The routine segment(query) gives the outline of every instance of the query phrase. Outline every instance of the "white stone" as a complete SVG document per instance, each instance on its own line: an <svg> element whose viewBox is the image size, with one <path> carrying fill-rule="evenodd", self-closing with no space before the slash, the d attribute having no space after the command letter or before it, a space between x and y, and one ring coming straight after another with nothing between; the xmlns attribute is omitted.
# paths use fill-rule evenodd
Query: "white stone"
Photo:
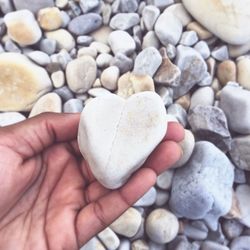
<svg viewBox="0 0 250 250"><path fill-rule="evenodd" d="M236 44L238 45L243 44L249 41L250 34L250 30L248 27L250 20L250 0L240 0L236 1L230 0L218 0L214 1L208 0L182 0L183 4L190 13L196 19L205 27L210 31L221 39L231 44Z"/></svg>
<svg viewBox="0 0 250 250"><path fill-rule="evenodd" d="M202 87L200 88L199 88L192 94L190 108L191 109L197 106L198 105L203 105L208 106L206 105L213 106L214 102L214 92L212 88L210 87Z"/></svg>
<svg viewBox="0 0 250 250"><path fill-rule="evenodd" d="M91 43L90 46L92 48L97 49L95 50L99 53L110 53L111 50L109 46L102 42L99 42L95 41Z"/></svg>
<svg viewBox="0 0 250 250"><path fill-rule="evenodd" d="M94 237L88 241L85 245L80 248L80 250L106 250L106 249L102 244L97 238L98 237Z"/></svg>
<svg viewBox="0 0 250 250"><path fill-rule="evenodd" d="M136 13L119 13L112 17L111 21L110 19L110 24L109 24L112 29L122 30L126 30L131 28L138 24L140 22L140 18L138 14Z"/></svg>
<svg viewBox="0 0 250 250"><path fill-rule="evenodd" d="M250 190L250 186L248 185L238 185L236 189L236 196L238 203L239 208L241 213L241 217L240 222L245 225L245 226L250 227Z"/></svg>
<svg viewBox="0 0 250 250"><path fill-rule="evenodd" d="M154 31L150 31L148 32L147 32L143 38L142 46L142 50L143 49L150 47L156 47L154 48L159 49L160 45L160 43Z"/></svg>
<svg viewBox="0 0 250 250"><path fill-rule="evenodd" d="M174 16L171 12L166 12L162 14L161 14L157 20L155 24L155 32L157 36L161 42L164 46L167 46L168 43L175 45L177 44L180 39L182 32L183 27L182 24L178 18Z"/></svg>
<svg viewBox="0 0 250 250"><path fill-rule="evenodd" d="M155 188L153 187L151 187L148 192L145 193L144 196L141 197L133 206L139 207L142 206L142 207L151 206L155 203L156 199L156 195L157 193Z"/></svg>
<svg viewBox="0 0 250 250"><path fill-rule="evenodd" d="M108 227L102 231L99 234L98 232L98 237L106 247L107 248L110 250L115 250L119 247L120 243L120 241L116 234Z"/></svg>
<svg viewBox="0 0 250 250"><path fill-rule="evenodd" d="M143 92L134 95L126 100L118 96L112 94L97 98L88 103L82 113L80 123L78 137L79 147L84 157L88 162L93 173L100 183L106 187L112 189L118 188L126 182L133 172L140 168L150 154L161 141L165 135L167 123L166 118L166 112L165 107L160 97L155 92Z"/></svg>
<svg viewBox="0 0 250 250"><path fill-rule="evenodd" d="M157 177L157 181L156 183L158 187L165 190L169 190L171 187L173 177L174 173L174 171L172 170L167 170L165 171Z"/></svg>
<svg viewBox="0 0 250 250"><path fill-rule="evenodd" d="M20 113L16 112L3 112L5 113L0 113L0 127L8 126L25 120L26 118L25 116Z"/></svg>
<svg viewBox="0 0 250 250"><path fill-rule="evenodd" d="M145 7L142 12L142 19L147 30L149 31L153 30L155 23L160 14L160 10L155 6L153 5L149 5Z"/></svg>
<svg viewBox="0 0 250 250"><path fill-rule="evenodd" d="M90 89L96 78L97 70L96 63L94 59L92 57L88 56L83 56L81 57L71 61L67 66L66 70L66 74L67 80L69 87L73 92L78 93L83 93Z"/></svg>
<svg viewBox="0 0 250 250"><path fill-rule="evenodd" d="M46 71L41 67L40 67L28 60L26 56L16 53L1 53L0 58L0 111L29 111L38 98L52 89L51 81Z"/></svg>
<svg viewBox="0 0 250 250"><path fill-rule="evenodd" d="M104 95L111 94L111 92L106 89L101 87L96 87L98 88L92 88L88 90L88 94L93 97L99 97Z"/></svg>
<svg viewBox="0 0 250 250"><path fill-rule="evenodd" d="M128 237L133 237L138 231L142 221L142 217L140 213L134 208L131 207L110 225L110 228L115 232L123 236Z"/></svg>
<svg viewBox="0 0 250 250"><path fill-rule="evenodd" d="M181 148L183 153L181 157L173 166L173 168L177 168L182 166L185 165L191 156L193 152L195 144L195 139L193 133L189 130L185 129L185 133L184 138L179 144Z"/></svg>
<svg viewBox="0 0 250 250"><path fill-rule="evenodd" d="M148 216L146 220L146 230L147 234L152 241L159 244L163 244L167 243L171 241L177 236L179 228L179 224L177 219L176 216L167 210L163 209L154 209Z"/></svg>
<svg viewBox="0 0 250 250"><path fill-rule="evenodd" d="M55 93L48 93L40 98L35 104L32 109L29 115L29 117L33 117L42 113L46 112L50 112L61 113L62 111L62 101L59 95Z"/></svg>
<svg viewBox="0 0 250 250"><path fill-rule="evenodd" d="M63 86L65 83L65 76L63 71L57 71L53 73L52 72L51 79L54 87L57 88L63 87Z"/></svg>
<svg viewBox="0 0 250 250"><path fill-rule="evenodd" d="M41 29L36 21L32 12L28 10L18 10L20 11L11 12L5 15L4 20L5 23L7 27L7 30L9 37L20 45L23 46L31 45L37 43L40 39L42 35Z"/></svg>
<svg viewBox="0 0 250 250"><path fill-rule="evenodd" d="M119 68L116 66L111 66L107 68L102 72L100 79L101 81L101 83L105 88L109 90L113 90L117 89L117 83L119 76Z"/></svg>
<svg viewBox="0 0 250 250"><path fill-rule="evenodd" d="M108 42L114 54L116 54L120 52L128 55L133 53L135 51L136 47L135 41L133 39L126 31L117 30L110 33L108 40Z"/></svg>
<svg viewBox="0 0 250 250"><path fill-rule="evenodd" d="M77 56L78 58L84 56L90 56L94 58L95 59L97 55L97 50L95 48L91 47L83 47L79 49L77 53Z"/></svg>
<svg viewBox="0 0 250 250"><path fill-rule="evenodd" d="M198 41L198 37L196 32L194 31L186 31L184 32L183 32L179 43L186 46L192 46Z"/></svg>
<svg viewBox="0 0 250 250"><path fill-rule="evenodd" d="M27 56L33 61L38 64L42 66L45 66L49 64L51 60L50 61L50 57L45 53L40 51L33 51L29 53L28 54Z"/></svg>
<svg viewBox="0 0 250 250"><path fill-rule="evenodd" d="M213 58L214 58L219 61L224 61L229 59L229 56L228 47L225 45L219 47L215 47L211 54Z"/></svg>
<svg viewBox="0 0 250 250"><path fill-rule="evenodd" d="M102 53L98 55L96 59L96 63L99 68L104 68L109 66L113 58L113 56L107 53Z"/></svg>
<svg viewBox="0 0 250 250"><path fill-rule="evenodd" d="M198 51L204 59L208 59L208 56L209 58L211 51L210 53L210 49L205 41L199 41L194 47L194 49Z"/></svg>

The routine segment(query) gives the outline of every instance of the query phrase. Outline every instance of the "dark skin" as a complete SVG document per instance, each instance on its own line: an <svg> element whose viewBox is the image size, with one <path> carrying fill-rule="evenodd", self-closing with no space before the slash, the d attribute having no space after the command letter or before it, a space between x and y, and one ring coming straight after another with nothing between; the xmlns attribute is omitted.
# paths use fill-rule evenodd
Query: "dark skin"
<svg viewBox="0 0 250 250"><path fill-rule="evenodd" d="M89 169L87 162L81 157L76 140L80 114L55 114L47 113L9 127L0 128L0 242L0 249L9 250L45 250L49 249L56 250L77 250L95 235L109 225L133 204L155 184L157 175L163 172L177 161L181 155L181 150L177 143L183 139L184 131L182 127L176 123L170 123L168 130L164 139L149 157L141 169L136 172L124 186L117 190L108 190L98 183Z"/></svg>

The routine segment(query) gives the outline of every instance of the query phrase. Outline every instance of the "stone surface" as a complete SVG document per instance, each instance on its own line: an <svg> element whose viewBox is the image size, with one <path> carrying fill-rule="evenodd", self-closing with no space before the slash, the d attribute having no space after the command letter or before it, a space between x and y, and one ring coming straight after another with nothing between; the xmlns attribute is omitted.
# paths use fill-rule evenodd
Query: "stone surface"
<svg viewBox="0 0 250 250"><path fill-rule="evenodd" d="M169 210L161 209L154 209L148 216L146 220L146 224L145 225L147 234L151 240L157 243L162 244L168 243L174 239L178 233L179 225L179 223L175 215L168 211Z"/></svg>
<svg viewBox="0 0 250 250"><path fill-rule="evenodd" d="M127 237L133 237L137 232L138 231L142 221L142 219L141 215L136 209L131 207L110 225L110 227L114 232Z"/></svg>
<svg viewBox="0 0 250 250"><path fill-rule="evenodd" d="M163 138L166 132L166 113L164 105L158 95L152 92L143 92L132 96L126 100L115 95L107 95L93 100L86 105L81 117L78 136L79 147L84 157L88 162L93 173L100 183L102 183L105 187L113 189L117 188L123 185L131 175L135 171L142 165L148 156ZM91 135L91 137L86 137L86 134ZM101 121L102 127L98 125ZM105 128L106 133L102 133Z"/></svg>
<svg viewBox="0 0 250 250"><path fill-rule="evenodd" d="M199 88L192 94L190 108L191 109L199 105L208 106L213 106L214 102L214 92L212 88L210 87L203 87Z"/></svg>
<svg viewBox="0 0 250 250"><path fill-rule="evenodd" d="M138 6L138 1L136 0L120 0L120 3L119 8L121 12L135 12L137 10Z"/></svg>
<svg viewBox="0 0 250 250"><path fill-rule="evenodd" d="M34 64L30 61L23 55L15 53L2 53L0 56L0 100L1 98L0 107L0 111L29 111L40 96L51 90L51 81L46 71L42 68Z"/></svg>
<svg viewBox="0 0 250 250"><path fill-rule="evenodd" d="M49 64L50 62L50 58L46 53L39 51L33 51L27 54L27 55L29 58L30 59L34 62L42 66L45 66Z"/></svg>
<svg viewBox="0 0 250 250"><path fill-rule="evenodd" d="M63 87L65 83L65 76L63 71L59 70L60 71L53 72L51 75L51 79L54 87L57 88Z"/></svg>
<svg viewBox="0 0 250 250"><path fill-rule="evenodd" d="M96 79L97 69L95 60L92 57L88 56L83 56L79 58L71 61L67 66L66 71L66 76L69 87L73 92L78 93L83 93L87 91L91 87L95 80Z"/></svg>
<svg viewBox="0 0 250 250"><path fill-rule="evenodd" d="M149 47L141 51L137 56L135 60L133 73L140 75L146 75L146 74L152 77L153 77L162 62L162 58L158 50L153 47Z"/></svg>
<svg viewBox="0 0 250 250"><path fill-rule="evenodd" d="M250 90L250 57L244 57L239 60L238 59L237 66L237 82L244 88L248 90ZM236 80L231 80L234 81Z"/></svg>
<svg viewBox="0 0 250 250"><path fill-rule="evenodd" d="M177 48L177 56L175 62L176 65L180 68L181 72L181 77L180 81L179 86L175 87L174 90L174 97L175 99L185 94L194 86L198 83L205 77L207 70L207 66L204 60L201 56L195 49L188 47L180 45Z"/></svg>
<svg viewBox="0 0 250 250"><path fill-rule="evenodd" d="M172 88L163 86L157 86L156 91L159 94L163 101L165 106L168 107L172 104L173 104L173 92Z"/></svg>
<svg viewBox="0 0 250 250"><path fill-rule="evenodd" d="M230 249L226 246L224 246L216 242L210 241L206 240L208 241L204 241L201 246L201 250L228 250Z"/></svg>
<svg viewBox="0 0 250 250"><path fill-rule="evenodd" d="M211 53L212 57L219 61L224 61L229 59L228 47L226 45L222 45L224 46L215 47L213 51Z"/></svg>
<svg viewBox="0 0 250 250"><path fill-rule="evenodd" d="M245 170L250 171L250 156L248 152L249 152L250 144L250 135L245 135L247 136L242 136L234 137L232 141L232 148L229 152L232 160L237 167L243 170Z"/></svg>
<svg viewBox="0 0 250 250"><path fill-rule="evenodd" d="M83 104L82 100L78 99L72 99L68 100L68 101L64 103L63 108L63 112L66 113L78 113L82 112L83 108Z"/></svg>
<svg viewBox="0 0 250 250"><path fill-rule="evenodd" d="M140 22L140 18L138 14L136 13L119 13L112 17L112 18L110 21L110 27L115 30L126 30L131 28L138 24Z"/></svg>
<svg viewBox="0 0 250 250"><path fill-rule="evenodd" d="M209 231L207 227L203 221L197 220L199 221L194 221L187 223L183 223L183 234L187 236L189 239L194 240L206 240L208 236L208 231Z"/></svg>
<svg viewBox="0 0 250 250"><path fill-rule="evenodd" d="M131 250L150 250L150 249L147 242L143 240L135 240L137 241L133 241L131 245Z"/></svg>
<svg viewBox="0 0 250 250"><path fill-rule="evenodd" d="M4 21L7 27L7 30L9 37L20 45L23 46L31 45L37 43L40 39L42 35L41 29L40 28L33 14L28 10L20 10L13 12L9 13L4 17ZM22 27L21 29L19 28Z"/></svg>
<svg viewBox="0 0 250 250"><path fill-rule="evenodd" d="M131 70L132 70L134 63L132 59L124 54L120 52L118 52L111 61L110 64L110 66L116 66L120 69L120 73L122 74L127 72Z"/></svg>
<svg viewBox="0 0 250 250"><path fill-rule="evenodd" d="M127 98L136 93L147 91L155 91L154 81L153 81L152 77L151 77L147 75L136 75L132 73L128 72L120 77L118 81L118 93L117 91L118 96L120 96L124 98Z"/></svg>
<svg viewBox="0 0 250 250"><path fill-rule="evenodd" d="M173 168L178 168L183 166L187 163L191 156L193 152L195 144L195 139L193 133L189 130L185 129L184 139L178 144L182 147L181 148L183 153L181 157L172 167Z"/></svg>
<svg viewBox="0 0 250 250"><path fill-rule="evenodd" d="M231 240L235 238L240 236L243 231L243 227L244 227L241 223L236 220L230 219L231 220L226 220L222 222L222 228L226 236L229 240Z"/></svg>
<svg viewBox="0 0 250 250"><path fill-rule="evenodd" d="M148 192L144 194L145 195L141 197L133 206L138 207L146 207L151 206L155 203L156 199L156 197L157 193L155 188L153 187L151 188L150 188Z"/></svg>
<svg viewBox="0 0 250 250"><path fill-rule="evenodd" d="M168 107L167 112L168 114L172 115L177 119L179 123L181 123L183 127L186 127L187 123L187 115L186 110L180 105L175 103L173 104L172 104Z"/></svg>
<svg viewBox="0 0 250 250"><path fill-rule="evenodd" d="M34 105L29 115L29 119L31 117L33 117L42 113L48 112L61 113L62 111L62 101L59 95L55 93L50 93L46 94L40 98L38 100Z"/></svg>
<svg viewBox="0 0 250 250"><path fill-rule="evenodd" d="M179 43L185 46L190 46L190 47L197 43L198 41L198 37L196 32L194 31L186 31L184 32L183 32Z"/></svg>
<svg viewBox="0 0 250 250"><path fill-rule="evenodd" d="M249 134L250 132L250 91L244 90L236 86L230 85L223 88L220 95L220 108L223 110L227 117L228 123L230 129L241 134Z"/></svg>
<svg viewBox="0 0 250 250"><path fill-rule="evenodd" d="M199 41L194 47L194 49L198 51L204 59L208 59L208 58L210 55L210 49L205 41Z"/></svg>
<svg viewBox="0 0 250 250"><path fill-rule="evenodd" d="M130 34L125 31L118 30L110 33L108 40L108 42L114 54L116 54L120 52L128 55L133 53L135 51L136 47L135 43L133 39L130 35Z"/></svg>
<svg viewBox="0 0 250 250"><path fill-rule="evenodd" d="M237 238L232 241L230 245L230 250L248 250L250 245L250 236L241 236Z"/></svg>
<svg viewBox="0 0 250 250"><path fill-rule="evenodd" d="M71 33L75 35L85 35L90 33L98 29L102 24L102 19L100 15L95 13L90 13L82 15L76 17L70 21L68 28Z"/></svg>
<svg viewBox="0 0 250 250"><path fill-rule="evenodd" d="M147 30L149 31L153 30L155 23L160 14L160 9L153 5L147 5L143 10L142 15L142 19Z"/></svg>
<svg viewBox="0 0 250 250"><path fill-rule="evenodd" d="M235 82L236 80L236 65L234 61L228 60L226 60L222 62L218 65L217 71L217 75L218 79L223 86L225 86L228 82L232 81Z"/></svg>
<svg viewBox="0 0 250 250"><path fill-rule="evenodd" d="M105 248L102 244L98 239L97 237L94 237L88 241L85 245L80 248L80 250L94 250L92 249L99 250L105 250Z"/></svg>
<svg viewBox="0 0 250 250"><path fill-rule="evenodd" d="M219 217L226 214L230 210L232 199L233 171L233 166L226 156L216 147L212 144L206 141L196 142L193 154L192 155L186 166L176 170L173 181L171 195L169 204L172 211L178 215L191 219L204 219L209 226L214 230L217 228L217 221Z"/></svg>
<svg viewBox="0 0 250 250"><path fill-rule="evenodd" d="M142 49L144 49L150 47L155 47L157 50L160 46L160 43L154 31L150 31L148 32L147 32L145 36L143 38L142 45Z"/></svg>
<svg viewBox="0 0 250 250"><path fill-rule="evenodd" d="M102 72L100 79L102 84L105 88L109 90L113 90L117 89L117 84L119 76L119 68L116 66L111 66L107 68Z"/></svg>
<svg viewBox="0 0 250 250"><path fill-rule="evenodd" d="M192 130L196 136L198 140L205 140L209 141L213 143L223 151L228 152L231 148L231 136L229 131L226 117L223 111L219 107L201 105L197 105L197 106L190 110L188 116L188 121L190 125Z"/></svg>
<svg viewBox="0 0 250 250"><path fill-rule="evenodd" d="M187 30L194 31L196 32L200 40L204 40L211 39L213 38L213 34L210 32L204 27L199 23L195 21L190 22L187 26Z"/></svg>
<svg viewBox="0 0 250 250"><path fill-rule="evenodd" d="M38 20L40 27L44 29L45 30L52 30L59 29L63 24L62 14L61 13L59 9L55 7L50 7L52 8L46 8L39 10L38 15Z"/></svg>
<svg viewBox="0 0 250 250"><path fill-rule="evenodd" d="M20 113L16 112L3 112L5 113L0 113L0 127L2 127L12 125L25 120L26 118L25 116Z"/></svg>
<svg viewBox="0 0 250 250"><path fill-rule="evenodd" d="M98 237L105 246L107 248L111 250L115 250L119 247L120 243L120 241L116 234L108 227L102 231L99 234L98 232Z"/></svg>
<svg viewBox="0 0 250 250"><path fill-rule="evenodd" d="M173 176L174 175L174 171L172 170L166 170L157 177L156 185L160 188L164 190L169 190L171 187Z"/></svg>
<svg viewBox="0 0 250 250"><path fill-rule="evenodd" d="M155 24L155 31L157 36L161 42L165 47L169 43L174 45L178 44L177 43L180 39L182 32L182 28L183 30L182 24L179 19L170 12L166 12L162 14L161 14L157 20ZM168 24L166 27L166 23Z"/></svg>
<svg viewBox="0 0 250 250"><path fill-rule="evenodd" d="M210 31L221 39L225 41L230 44L243 44L249 41L250 32L248 28L250 9L250 1L246 0L236 1L225 1L221 0L215 1L205 0L201 1L197 0L183 0L182 2L186 8L192 15L196 19Z"/></svg>
<svg viewBox="0 0 250 250"><path fill-rule="evenodd" d="M248 185L238 185L236 189L236 196L241 214L240 222L244 225L248 227L250 227L250 195L249 197L250 190L250 186Z"/></svg>
<svg viewBox="0 0 250 250"><path fill-rule="evenodd" d="M54 1L52 0L35 0L37 1L29 0L13 0L14 5L17 10L27 9L28 10L33 11L31 12L35 13L39 10L46 7L53 7L54 5Z"/></svg>

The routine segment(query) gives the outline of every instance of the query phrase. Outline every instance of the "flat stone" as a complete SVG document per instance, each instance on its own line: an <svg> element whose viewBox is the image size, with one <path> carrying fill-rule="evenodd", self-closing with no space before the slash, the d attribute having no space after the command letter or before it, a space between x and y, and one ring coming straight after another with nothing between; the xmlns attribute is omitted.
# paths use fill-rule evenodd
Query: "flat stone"
<svg viewBox="0 0 250 250"><path fill-rule="evenodd" d="M86 105L82 113L79 129L78 140L80 149L84 157L88 162L92 172L101 184L108 188L113 189L120 187L126 182L133 172L140 168L150 154L163 138L165 136L167 120L165 107L160 97L153 92L143 92L134 95L126 100L114 94L107 95L94 99ZM93 135L86 138L85 133ZM105 129L106 133L102 133ZM130 155L129 159L126 155ZM102 126L99 125L101 121Z"/></svg>
<svg viewBox="0 0 250 250"><path fill-rule="evenodd" d="M201 105L198 105L189 111L188 117L188 121L190 125L192 130L196 136L197 140L206 140L211 142L215 144L219 148L223 151L228 152L231 148L231 136L229 131L226 117L224 113L221 109L217 107Z"/></svg>
<svg viewBox="0 0 250 250"><path fill-rule="evenodd" d="M135 41L133 39L130 35L130 34L125 31L118 30L110 33L108 40L108 42L114 54L116 54L120 52L125 54L128 55L132 54L135 51L136 47Z"/></svg>
<svg viewBox="0 0 250 250"><path fill-rule="evenodd" d="M99 14L93 13L90 13L86 14L78 16L71 20L68 27L69 31L75 35L85 35L90 33L98 29L102 24L102 18Z"/></svg>
<svg viewBox="0 0 250 250"><path fill-rule="evenodd" d="M59 50L62 49L64 49L68 51L72 50L75 46L75 41L73 37L67 30L63 29L59 29L55 31L46 32L45 34L46 38L53 40L54 40L57 42L57 46Z"/></svg>
<svg viewBox="0 0 250 250"><path fill-rule="evenodd" d="M181 70L174 64L171 61L168 57L165 49L161 49L162 59L162 63L155 75L154 78L155 81L160 84L172 87L173 86L178 86L180 79L181 74Z"/></svg>
<svg viewBox="0 0 250 250"><path fill-rule="evenodd" d="M119 247L120 243L120 241L117 235L108 227L102 231L99 234L98 232L98 237L105 246L107 248L111 250L115 250Z"/></svg>
<svg viewBox="0 0 250 250"><path fill-rule="evenodd" d="M200 88L199 88L192 94L191 99L190 109L192 109L197 106L199 105L208 106L213 106L215 97L214 96L214 92L212 88L210 87L202 87Z"/></svg>
<svg viewBox="0 0 250 250"><path fill-rule="evenodd" d="M71 61L67 66L66 71L66 76L69 87L73 92L78 93L83 93L90 89L96 78L97 70L96 63L94 59L92 57L88 56L83 56L81 57Z"/></svg>
<svg viewBox="0 0 250 250"><path fill-rule="evenodd" d="M35 13L39 10L48 7L53 7L54 5L54 1L52 0L35 0L37 1L29 0L13 0L14 5L17 10L21 10L25 9L29 10L34 13Z"/></svg>
<svg viewBox="0 0 250 250"><path fill-rule="evenodd" d="M244 57L239 60L238 59L237 66L237 82L244 88L248 90L250 90L250 80L249 82L250 76L250 57ZM236 80L231 80L234 81Z"/></svg>
<svg viewBox="0 0 250 250"><path fill-rule="evenodd" d="M170 200L169 204L172 211L176 214L193 220L200 219L204 219L212 230L216 230L218 218L223 215L227 214L230 209L232 201L232 188L234 176L234 167L222 151L221 151L210 142L202 141L196 143L193 154L187 164L183 167L176 170L173 181Z"/></svg>
<svg viewBox="0 0 250 250"><path fill-rule="evenodd" d="M101 83L105 88L109 90L113 90L117 89L117 84L119 76L119 68L116 66L111 66L107 68L102 72L100 79L101 81Z"/></svg>
<svg viewBox="0 0 250 250"><path fill-rule="evenodd" d="M179 68L181 71L181 77L180 81L179 86L175 87L174 90L174 98L176 99L181 96L186 94L189 90L202 80L205 76L207 71L207 66L204 60L200 54L194 49L186 46L179 45L177 48L177 54L176 58L175 63Z"/></svg>
<svg viewBox="0 0 250 250"><path fill-rule="evenodd" d="M241 236L237 238L232 241L230 245L230 250L248 250L250 245L250 236Z"/></svg>
<svg viewBox="0 0 250 250"><path fill-rule="evenodd" d="M161 14L157 20L154 28L157 36L161 42L164 46L167 46L168 43L175 45L177 44L180 39L182 32L182 28L183 30L182 24L178 18L171 13L166 12L162 14ZM168 24L166 27L166 23Z"/></svg>
<svg viewBox="0 0 250 250"><path fill-rule="evenodd" d="M145 26L148 31L152 31L154 27L156 21L160 14L160 9L153 5L148 5L143 9L142 14L142 19Z"/></svg>
<svg viewBox="0 0 250 250"><path fill-rule="evenodd" d="M88 94L93 97L99 97L105 95L111 94L111 92L106 89L101 87L96 87L98 88L92 88L88 90Z"/></svg>
<svg viewBox="0 0 250 250"><path fill-rule="evenodd" d="M222 90L220 96L220 107L225 113L227 117L228 123L230 129L241 134L249 134L250 132L250 91L244 90L236 86L226 85Z"/></svg>
<svg viewBox="0 0 250 250"><path fill-rule="evenodd" d="M169 242L171 241L177 236L179 228L179 224L178 220L175 215L170 212L170 211L163 209L154 209L148 216L146 220L146 224L145 225L147 234L150 239L155 242L160 244L164 244Z"/></svg>
<svg viewBox="0 0 250 250"><path fill-rule="evenodd" d="M181 148L183 153L181 157L172 167L173 168L178 168L183 166L187 163L191 156L193 152L195 144L195 139L193 133L189 130L185 129L185 133L184 138L179 144Z"/></svg>
<svg viewBox="0 0 250 250"><path fill-rule="evenodd" d="M229 152L232 160L237 167L243 170L250 171L250 155L248 154L250 145L250 135L245 135L247 136L242 136L234 137L232 141L232 148Z"/></svg>
<svg viewBox="0 0 250 250"><path fill-rule="evenodd" d="M217 72L216 77L217 75L218 79L223 86L224 86L229 82L231 81L234 82L236 81L236 65L234 61L229 60L225 60L219 64L217 68Z"/></svg>
<svg viewBox="0 0 250 250"><path fill-rule="evenodd" d="M38 100L33 107L29 115L29 119L31 117L33 117L42 113L47 112L61 113L62 111L62 101L60 97L60 96L55 93L49 93L43 96L39 99Z"/></svg>
<svg viewBox="0 0 250 250"><path fill-rule="evenodd" d="M110 225L110 228L116 233L123 236L128 237L133 237L137 232L138 231L141 224L142 220L141 214L134 208L131 207L117 219Z"/></svg>
<svg viewBox="0 0 250 250"><path fill-rule="evenodd" d="M112 29L122 30L126 30L131 28L138 24L140 22L140 18L138 14L136 13L119 13L112 17L111 21L110 19L110 24L109 24Z"/></svg>
<svg viewBox="0 0 250 250"><path fill-rule="evenodd" d="M2 53L0 56L0 100L1 98L0 107L0 111L30 111L33 105L37 100L40 97L51 90L51 81L46 71L42 68L36 65L30 61L23 55L16 53Z"/></svg>
<svg viewBox="0 0 250 250"><path fill-rule="evenodd" d="M48 8L40 9L38 13L38 20L40 27L44 29L45 30L55 30L60 28L63 24L63 19L62 15L60 11L57 7L52 7Z"/></svg>
<svg viewBox="0 0 250 250"><path fill-rule="evenodd" d="M196 20L206 27L210 31L224 41L230 44L236 44L238 45L243 44L249 41L250 33L248 26L250 14L250 0L242 1L225 1L221 0L215 1L206 0L202 1L196 0L183 0L183 3L186 8Z"/></svg>
<svg viewBox="0 0 250 250"><path fill-rule="evenodd" d="M153 77L156 72L161 64L162 62L162 58L158 50L153 47L149 47L140 52L137 56L135 60L134 68L133 72L136 74L141 75L146 75L146 74L152 77Z"/></svg>
<svg viewBox="0 0 250 250"><path fill-rule="evenodd" d="M28 10L20 10L13 12L9 13L4 16L4 21L6 25L7 29L8 36L14 41L18 43L19 45L24 46L31 45L37 43L40 39L42 35L41 29L40 28L33 14ZM22 27L21 29L19 28Z"/></svg>
<svg viewBox="0 0 250 250"><path fill-rule="evenodd" d="M16 112L3 112L5 113L0 113L0 127L2 127L12 125L20 122L26 120L26 117L20 113Z"/></svg>

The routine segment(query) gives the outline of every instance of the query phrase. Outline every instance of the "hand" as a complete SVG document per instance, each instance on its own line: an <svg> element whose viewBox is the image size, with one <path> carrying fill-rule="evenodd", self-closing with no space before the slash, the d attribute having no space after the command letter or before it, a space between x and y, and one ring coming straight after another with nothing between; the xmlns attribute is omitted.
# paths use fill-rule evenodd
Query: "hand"
<svg viewBox="0 0 250 250"><path fill-rule="evenodd" d="M155 184L156 176L176 162L181 154L180 148L176 142L182 140L184 132L182 127L176 123L171 123L163 141L154 151L140 170L132 176L128 183L118 190L112 191L104 188L97 182L89 170L87 162L81 157L76 140L80 114L53 114L47 113L12 126L0 128L0 249L9 250L17 249L21 250L28 249L35 250L56 249L77 250L95 235L109 225L127 209L135 203L149 188Z"/></svg>

